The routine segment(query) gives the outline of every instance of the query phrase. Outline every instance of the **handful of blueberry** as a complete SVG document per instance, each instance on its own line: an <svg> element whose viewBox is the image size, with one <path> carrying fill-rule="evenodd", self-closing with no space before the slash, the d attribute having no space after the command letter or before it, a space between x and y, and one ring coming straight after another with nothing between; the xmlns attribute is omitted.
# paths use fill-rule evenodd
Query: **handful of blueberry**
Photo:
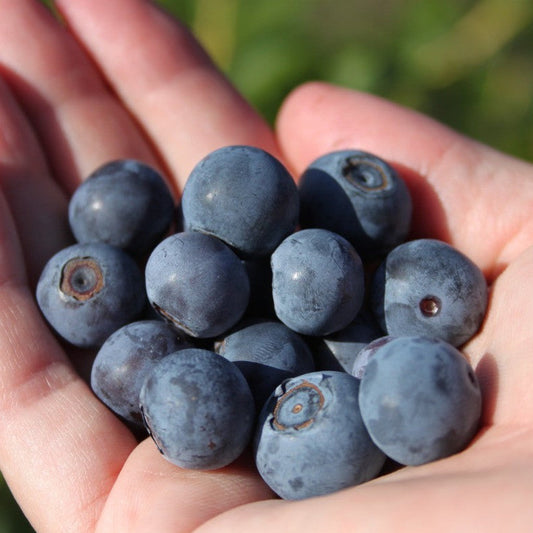
<svg viewBox="0 0 533 533"><path fill-rule="evenodd" d="M284 165L265 151L249 146L225 146L205 156L190 173L178 209L161 174L146 165L132 160L112 161L92 173L72 196L68 217L77 243L57 253L44 268L36 290L37 304L53 329L70 344L96 350L90 382L96 395L125 422L146 428L164 457L183 468L214 469L228 465L251 447L259 474L280 497L293 500L329 493L370 480L380 474L388 458L402 465L418 465L462 451L476 435L481 417L481 392L474 371L458 349L479 330L487 305L487 285L478 267L450 245L433 239L407 240L413 208L408 188L395 170L378 156L357 150L334 151L315 160L304 173L298 188Z"/></svg>

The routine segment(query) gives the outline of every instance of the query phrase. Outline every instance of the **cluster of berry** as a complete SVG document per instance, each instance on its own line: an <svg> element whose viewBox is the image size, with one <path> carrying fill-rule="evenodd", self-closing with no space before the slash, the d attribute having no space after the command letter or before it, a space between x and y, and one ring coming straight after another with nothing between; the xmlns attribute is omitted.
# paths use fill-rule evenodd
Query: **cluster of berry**
<svg viewBox="0 0 533 533"><path fill-rule="evenodd" d="M259 474L281 498L298 499L329 493L379 476L388 458L403 465L418 465L462 451L476 434L481 416L481 393L475 374L459 348L479 330L487 305L487 286L481 271L464 255L444 242L431 239L408 240L413 204L406 184L390 165L375 155L355 150L336 151L318 158L304 172L297 187L287 169L272 155L252 146L226 146L207 155L191 172L177 208L160 173L138 161L124 160L103 165L78 187L69 204L69 220L77 243L59 252L46 264L37 287L37 300L44 316L59 335L76 346L98 348L90 379L95 394L126 422L145 426L164 457L183 468L214 469L230 464L252 445Z"/></svg>

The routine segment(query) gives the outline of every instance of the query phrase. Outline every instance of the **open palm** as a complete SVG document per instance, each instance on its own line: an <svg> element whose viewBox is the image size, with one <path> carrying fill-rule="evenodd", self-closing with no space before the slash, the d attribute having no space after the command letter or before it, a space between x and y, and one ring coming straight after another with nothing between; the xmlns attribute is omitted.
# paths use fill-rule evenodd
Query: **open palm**
<svg viewBox="0 0 533 533"><path fill-rule="evenodd" d="M461 136L426 117L371 96L317 83L307 84L290 95L280 111L276 132L272 132L215 68L184 27L146 0L56 0L69 29L57 22L37 0L0 0L0 417L0 468L21 506L38 532L85 531L118 532L152 531L220 533L283 531L335 532L348 531L530 531L533 518L533 365L532 361L533 282L533 167ZM139 445L129 431L95 398L82 376L86 370L83 353L66 354L41 317L33 296L35 282L46 259L70 241L66 217L68 198L81 179L104 161L129 156L157 166L169 177L177 197L192 166L212 149L229 144L256 144L280 157L297 176L311 160L332 149L357 148L377 153L399 169L409 184L415 202L414 236L443 238L464 252L482 268L492 286L489 313L480 334L464 348L479 376L485 397L484 426L477 440L463 453L422 467L407 468L365 484L317 499L289 503L275 499L246 458L227 468L213 472L184 471L166 462L149 439Z"/></svg>

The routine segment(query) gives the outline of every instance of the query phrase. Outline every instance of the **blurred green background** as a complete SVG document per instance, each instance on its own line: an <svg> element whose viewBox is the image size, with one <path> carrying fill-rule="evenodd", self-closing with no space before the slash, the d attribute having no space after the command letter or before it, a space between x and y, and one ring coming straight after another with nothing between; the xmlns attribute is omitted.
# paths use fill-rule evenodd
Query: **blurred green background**
<svg viewBox="0 0 533 533"><path fill-rule="evenodd" d="M377 94L430 115L460 131L490 145L533 162L533 1L526 0L158 0L160 4L181 18L194 32L220 67L255 107L271 122L286 93L304 81L318 79ZM32 531L3 483L0 487L0 533L24 533Z"/></svg>
<svg viewBox="0 0 533 533"><path fill-rule="evenodd" d="M176 14L189 25L222 69L259 111L272 121L281 101L291 88L306 80L319 79L374 93L424 112L475 138L520 157L533 160L533 2L528 0L210 0L160 0L160 4Z"/></svg>

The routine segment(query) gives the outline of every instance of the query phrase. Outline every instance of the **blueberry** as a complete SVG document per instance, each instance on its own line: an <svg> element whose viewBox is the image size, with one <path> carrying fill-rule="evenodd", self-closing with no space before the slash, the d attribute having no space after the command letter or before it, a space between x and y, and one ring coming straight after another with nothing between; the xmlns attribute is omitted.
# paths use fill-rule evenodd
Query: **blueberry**
<svg viewBox="0 0 533 533"><path fill-rule="evenodd" d="M300 220L302 228L317 227L327 229L341 235L351 242L363 258L383 256L391 249L405 240L409 232L412 212L412 200L408 189L399 174L385 161L373 154L357 150L340 150L323 155L310 164L301 177L299 187L301 210Z"/></svg>
<svg viewBox="0 0 533 533"><path fill-rule="evenodd" d="M278 387L266 404L260 416L255 439L255 460L259 473L272 490L285 499L296 500L326 494L370 480L380 472L386 457L372 442L362 420L358 404L359 380L344 372L327 371L310 373L288 380Z"/></svg>
<svg viewBox="0 0 533 533"><path fill-rule="evenodd" d="M116 160L108 163L98 168L76 189L69 203L69 220L73 234L79 243L103 242L122 248L135 255L140 255L150 251L166 233L172 223L175 211L173 198L163 178L156 170L145 164L134 160Z"/></svg>
<svg viewBox="0 0 533 533"><path fill-rule="evenodd" d="M270 264L270 257L265 258L247 259L242 260L250 282L250 297L248 306L245 314L250 317L267 318L271 318L275 317L274 307L272 293L272 272Z"/></svg>
<svg viewBox="0 0 533 533"><path fill-rule="evenodd" d="M382 336L383 332L377 323L372 313L364 307L349 325L341 330L329 335L319 338L313 345L313 353L317 369L322 370L335 370L351 372L354 361L360 352L372 341Z"/></svg>
<svg viewBox="0 0 533 533"><path fill-rule="evenodd" d="M212 236L196 232L182 232L168 237L155 248L148 259L145 270L146 288L149 301L157 312L173 326L193 337L204 338L221 335L238 322L245 312L249 299L249 282L245 268L235 253L221 241Z"/></svg>
<svg viewBox="0 0 533 533"><path fill-rule="evenodd" d="M354 358L350 372L353 376L359 379L362 379L370 360L379 348L380 348L385 344L396 338L396 337L387 335L375 339L370 342L359 351Z"/></svg>
<svg viewBox="0 0 533 533"><path fill-rule="evenodd" d="M255 418L255 407L251 393L246 381L237 367L225 358L211 351L197 348L190 348L168 355L155 366L147 377L140 394L140 404L146 426L158 448L167 460L183 468L207 470L220 468L229 464L239 457L251 440Z"/></svg>
<svg viewBox="0 0 533 533"><path fill-rule="evenodd" d="M199 162L188 177L182 196L182 207L185 229L199 231L217 236L229 245L242 257L268 256L282 240L296 228L299 214L299 202L297 188L291 176L282 164L270 154L258 148L242 145L244 146L227 146L212 152Z"/></svg>
<svg viewBox="0 0 533 533"><path fill-rule="evenodd" d="M312 354L305 341L296 333L280 322L268 320L261 320L244 326L228 334L217 344L216 351L237 365L247 380L257 405L260 408L277 386L285 379L313 371L314 365Z"/></svg>
<svg viewBox="0 0 533 533"><path fill-rule="evenodd" d="M471 441L478 429L481 413L481 394L479 385L473 369L461 353L453 346L439 339L420 337L398 337L385 344L374 353L362 378L359 396L362 417L374 442L386 454L394 460L405 465L418 465L443 458L462 451Z"/></svg>
<svg viewBox="0 0 533 533"><path fill-rule="evenodd" d="M93 363L91 375L91 387L100 400L121 417L133 423L142 424L142 419L139 407L139 394L145 379L151 368L165 356L184 348L188 348L192 346L186 338L179 336L175 330L161 320L143 320L127 324L110 335L99 350Z"/></svg>
<svg viewBox="0 0 533 533"><path fill-rule="evenodd" d="M355 318L362 305L364 293L364 274L361 259L351 245L342 237L332 232L321 229L309 229L299 231L286 238L272 254L271 261L273 276L273 296L276 316L290 328L301 334L316 336L328 335L345 327Z"/></svg>
<svg viewBox="0 0 533 533"><path fill-rule="evenodd" d="M375 273L371 294L371 305L384 331L393 336L422 335L440 338L456 346L462 345L477 332L483 320L487 304L487 284L480 269L466 256L448 244L434 239L420 239L401 244L391 251Z"/></svg>
<svg viewBox="0 0 533 533"><path fill-rule="evenodd" d="M99 347L112 332L138 317L146 305L146 296L141 272L132 258L120 249L101 243L93 244L75 244L60 251L49 260L42 271L36 290L36 298L41 311L54 330L71 344L81 347Z"/></svg>

